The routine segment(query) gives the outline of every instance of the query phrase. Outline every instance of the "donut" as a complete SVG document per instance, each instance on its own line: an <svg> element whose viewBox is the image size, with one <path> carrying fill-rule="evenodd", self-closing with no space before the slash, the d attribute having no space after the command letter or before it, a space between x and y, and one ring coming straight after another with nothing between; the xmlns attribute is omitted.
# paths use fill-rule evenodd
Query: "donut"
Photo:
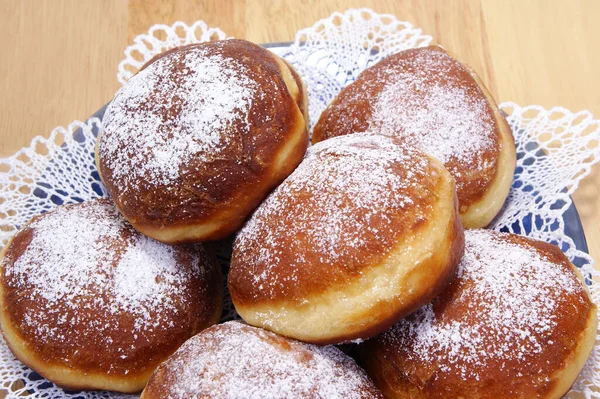
<svg viewBox="0 0 600 399"><path fill-rule="evenodd" d="M382 399L381 393L377 390L361 368L349 357L334 346L321 347L297 341L254 327L233 321L214 326L191 338L173 355L158 367L141 395L141 399L184 398L239 399L277 399L292 398L303 399L326 398L363 399Z"/></svg>
<svg viewBox="0 0 600 399"><path fill-rule="evenodd" d="M521 236L485 230L466 230L465 235L465 253L459 267L458 278L435 300L384 333L360 346L360 355L369 374L387 398L494 399L499 398L514 399L558 399L567 393L587 359L595 342L597 327L597 310L578 271L556 246Z"/></svg>
<svg viewBox="0 0 600 399"><path fill-rule="evenodd" d="M221 239L235 232L259 203L300 163L308 144L307 123L301 107L304 101L304 87L299 87L300 78L283 60L264 48L243 40L227 40L189 45L173 49L155 58L121 88L107 108L97 145L96 158L99 174L118 210L137 230L150 237L169 244Z"/></svg>
<svg viewBox="0 0 600 399"><path fill-rule="evenodd" d="M227 284L236 310L247 323L293 338L312 343L327 344L365 339L386 329L436 296L453 278L463 250L463 233L459 220L453 179L441 163L395 137L366 134L358 134L333 138L311 147L300 165L260 206L235 238Z"/></svg>
<svg viewBox="0 0 600 399"><path fill-rule="evenodd" d="M388 57L362 72L354 82L342 90L322 114L314 129L312 139L314 143L333 137L358 132L368 131L404 137L411 143L442 161L455 180L460 209L460 218L464 228L479 228L487 226L501 209L509 192L516 164L516 154L514 141L510 127L487 89L475 72L452 57L439 46L431 46L403 51Z"/></svg>
<svg viewBox="0 0 600 399"><path fill-rule="evenodd" d="M141 391L155 368L189 338L220 319L222 291L220 270L200 245L167 246L140 234L121 217L109 199L99 199L78 204L63 206L51 212L35 217L16 234L5 249L0 267L0 326L9 348L18 359L47 379L64 388L82 390L110 390L128 393Z"/></svg>

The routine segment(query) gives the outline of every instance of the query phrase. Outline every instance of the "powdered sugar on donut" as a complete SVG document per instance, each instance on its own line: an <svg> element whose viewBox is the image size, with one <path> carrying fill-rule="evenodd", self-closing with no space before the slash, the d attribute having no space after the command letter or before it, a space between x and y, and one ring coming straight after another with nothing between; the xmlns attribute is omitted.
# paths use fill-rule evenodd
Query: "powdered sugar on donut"
<svg viewBox="0 0 600 399"><path fill-rule="evenodd" d="M104 128L99 147L100 155L110 168L114 178L124 180L124 190L139 184L140 179L151 185L167 185L177 180L183 167L192 159L207 161L218 159L228 147L238 141L237 135L245 135L249 132L248 117L257 86L256 82L248 77L247 66L235 59L225 57L212 49L199 46L174 52L157 60L133 77L117 94L107 109L103 122Z"/></svg>
<svg viewBox="0 0 600 399"><path fill-rule="evenodd" d="M467 83L450 72L457 67L463 68L445 52L423 49L414 53L414 57L401 60L389 69L384 69L378 73L378 78L386 82L384 88L374 101L371 125L371 130L379 128L382 133L401 135L444 163L454 160L470 165L475 161L480 163L484 161L478 154L495 146L496 130L487 100L477 87L475 81ZM482 164L471 165L480 169L488 166ZM480 96L473 96L473 89L479 91Z"/></svg>
<svg viewBox="0 0 600 399"><path fill-rule="evenodd" d="M460 265L456 291L452 294L441 294L446 299L438 299L418 311L409 318L400 322L382 336L384 342L407 356L411 361L427 364L443 373L451 372L465 379L478 380L485 377L485 369L495 363L501 369L521 364L527 367L552 344L552 335L557 325L557 314L571 307L570 300L585 297L583 284L575 274L551 262L537 251L526 246L504 240L505 235L487 230L466 230L465 235L465 253ZM439 303L443 303L444 313L438 314L435 309Z"/></svg>
<svg viewBox="0 0 600 399"><path fill-rule="evenodd" d="M161 368L168 373L168 381L162 381L169 398L209 397L215 399L277 399L289 398L364 399L381 397L362 369L350 358L333 346L322 347L303 343L278 336L270 332L236 322L230 322L211 328L187 341Z"/></svg>
<svg viewBox="0 0 600 399"><path fill-rule="evenodd" d="M157 242L136 232L119 214L109 200L100 200L69 207L60 207L30 223L25 229L33 234L31 241L22 255L13 260L4 259L3 265L6 277L31 300L37 304L25 311L24 320L35 332L35 341L51 343L64 341L63 332L75 329L96 336L110 346L112 333L120 329L114 323L131 317L133 321L132 334L142 334L167 327L170 319L182 308L180 302L189 296L189 279L203 275L206 271L205 254L200 247L197 252L170 246ZM189 264L181 264L182 254ZM98 314L96 318L90 318L89 314Z"/></svg>
<svg viewBox="0 0 600 399"><path fill-rule="evenodd" d="M391 137L365 134L356 134L332 138L311 147L299 167L265 200L237 236L234 246L233 259L245 268L243 274L255 276L255 286L269 295L295 285L288 282L307 272L307 267L333 269L346 267L358 270L369 262L368 256L382 256L394 246L396 235L401 233L398 227L404 214L412 215L411 223L422 218L428 212L427 203L435 173L427 156Z"/></svg>

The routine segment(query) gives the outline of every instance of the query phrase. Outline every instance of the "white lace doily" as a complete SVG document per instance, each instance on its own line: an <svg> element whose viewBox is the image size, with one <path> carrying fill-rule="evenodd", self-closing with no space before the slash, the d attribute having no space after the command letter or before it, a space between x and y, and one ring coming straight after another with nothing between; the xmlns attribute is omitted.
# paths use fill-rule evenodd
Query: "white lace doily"
<svg viewBox="0 0 600 399"><path fill-rule="evenodd" d="M570 196L576 189L580 180L588 174L592 165L600 160L600 122L587 111L575 113L563 108L544 109L538 106L521 107L513 103L504 103L500 106L507 114L516 139L518 158L515 179L508 199L501 213L493 223L492 228L523 234L559 245L572 261L581 266L583 275L587 277L594 301L600 304L600 284L592 282L592 277L600 277L600 273L593 270L591 257L578 249L572 239L566 235L563 215L572 203ZM17 229L33 216L49 210L60 204L77 202L106 195L95 167L93 154L95 139L102 122L98 117L84 122L74 122L67 127L54 129L49 138L36 137L29 147L22 149L13 156L0 160L0 246L4 246ZM281 54L293 64L308 86L310 118L313 124L342 87L353 81L362 70L388 55L409 48L428 45L433 39L408 23L399 21L394 16L377 14L370 10L362 9L337 13L297 33L295 43ZM227 37L219 28L210 28L201 20L189 26L179 22L171 26L156 25L146 34L138 36L132 45L125 50L125 59L118 65L118 79L123 84L146 62L156 54L178 45ZM28 395L32 398L132 398L136 396L104 392L66 392L43 379L15 359L0 337L0 385L8 391L7 399ZM587 364L567 397L600 398L596 385L600 387L600 346L596 346ZM228 261L227 244L217 249L224 267ZM235 317L230 306L224 317Z"/></svg>

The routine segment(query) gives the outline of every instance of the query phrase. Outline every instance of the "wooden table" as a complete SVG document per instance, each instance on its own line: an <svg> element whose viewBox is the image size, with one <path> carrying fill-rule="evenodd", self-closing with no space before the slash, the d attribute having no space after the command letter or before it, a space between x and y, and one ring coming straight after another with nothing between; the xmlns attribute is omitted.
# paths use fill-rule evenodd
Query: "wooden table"
<svg viewBox="0 0 600 399"><path fill-rule="evenodd" d="M200 18L210 26L219 27L229 35L260 43L293 40L296 31L330 15L332 11L355 7L369 7L378 12L390 13L420 28L475 69L499 101L514 101L522 105L540 104L546 107L561 105L573 110L589 109L600 119L600 51L599 40L600 0L549 0L471 1L430 0L413 1L385 0L270 1L266 0L165 1L115 0L110 1L50 0L23 1L0 0L1 49L0 78L0 156L6 156L27 145L34 136L48 134L55 126L67 124L75 119L84 120L112 98L119 85L116 79L116 68L125 48L137 34L144 33L155 23L171 24L178 20L190 23ZM600 166L596 166L574 196L584 226L592 256L600 260Z"/></svg>

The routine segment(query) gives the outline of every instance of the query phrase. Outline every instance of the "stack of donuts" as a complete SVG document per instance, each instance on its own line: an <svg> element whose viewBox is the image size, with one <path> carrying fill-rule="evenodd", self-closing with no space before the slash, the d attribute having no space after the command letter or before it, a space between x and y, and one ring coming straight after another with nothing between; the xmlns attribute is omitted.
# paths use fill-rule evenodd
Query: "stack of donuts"
<svg viewBox="0 0 600 399"><path fill-rule="evenodd" d="M47 379L67 389L142 392L142 398L349 398L529 398L559 398L569 391L594 346L598 313L580 273L556 246L524 237L485 229L502 208L510 190L516 159L513 135L502 113L477 75L439 46L401 51L368 68L327 107L314 127L310 149L306 87L291 65L258 45L234 39L179 47L155 57L118 91L106 111L96 149L96 165L110 198L63 206L30 220L6 246L0 266L0 328L15 357ZM240 320L219 324L224 293L222 276L208 242L234 236L227 286Z"/></svg>

